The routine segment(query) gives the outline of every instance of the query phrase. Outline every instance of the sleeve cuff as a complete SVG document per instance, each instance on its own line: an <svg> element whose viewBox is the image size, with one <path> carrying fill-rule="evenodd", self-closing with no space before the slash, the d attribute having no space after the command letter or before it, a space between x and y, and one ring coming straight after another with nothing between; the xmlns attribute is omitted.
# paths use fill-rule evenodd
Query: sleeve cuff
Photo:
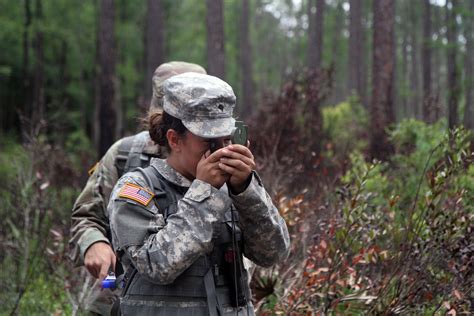
<svg viewBox="0 0 474 316"><path fill-rule="evenodd" d="M265 192L261 179L255 171L252 172L252 178L249 184L246 189L242 192L238 194L233 194L229 188L229 194L233 201L235 206L238 208L244 208L255 204L261 201L261 197Z"/></svg>
<svg viewBox="0 0 474 316"><path fill-rule="evenodd" d="M89 228L91 229L86 230L83 234L80 241L78 242L80 250L80 254L83 262L84 258L86 252L91 245L97 242L104 242L110 245L110 241L98 230L93 228Z"/></svg>
<svg viewBox="0 0 474 316"><path fill-rule="evenodd" d="M185 198L187 198L193 201L197 202L201 202L208 198L211 195L212 191L212 187L210 184L200 180L196 179L192 182L192 183L186 194L185 193Z"/></svg>

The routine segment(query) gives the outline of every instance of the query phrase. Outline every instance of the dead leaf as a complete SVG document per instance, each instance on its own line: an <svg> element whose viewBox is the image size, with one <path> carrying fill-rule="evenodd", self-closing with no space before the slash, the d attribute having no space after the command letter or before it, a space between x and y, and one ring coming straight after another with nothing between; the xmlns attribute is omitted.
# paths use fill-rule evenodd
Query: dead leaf
<svg viewBox="0 0 474 316"><path fill-rule="evenodd" d="M40 190L44 190L49 187L50 184L49 181L44 182L42 185L41 183Z"/></svg>
<svg viewBox="0 0 474 316"><path fill-rule="evenodd" d="M456 289L454 291L453 289L453 294L458 300L462 300L463 299L463 295Z"/></svg>
<svg viewBox="0 0 474 316"><path fill-rule="evenodd" d="M328 249L327 248L327 244L325 240L321 240L320 245L320 247L324 250Z"/></svg>
<svg viewBox="0 0 474 316"><path fill-rule="evenodd" d="M456 316L457 314L456 310L453 308L452 309L448 311L446 315L449 315Z"/></svg>

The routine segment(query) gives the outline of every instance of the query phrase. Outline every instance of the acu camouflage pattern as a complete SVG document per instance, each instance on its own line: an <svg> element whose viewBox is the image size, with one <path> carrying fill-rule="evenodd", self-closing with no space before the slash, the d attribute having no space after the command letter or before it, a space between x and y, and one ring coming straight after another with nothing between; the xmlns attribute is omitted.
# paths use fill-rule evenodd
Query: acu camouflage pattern
<svg viewBox="0 0 474 316"><path fill-rule="evenodd" d="M96 170L90 177L84 189L76 201L72 213L72 221L70 245L70 257L77 266L82 265L85 252L89 246L96 242L100 241L109 242L107 238L107 232L109 227L106 209L108 204L108 199L113 188L121 174L118 175L116 164L119 149L124 139L118 141L111 147L100 161ZM153 90L153 98L149 108L161 110L162 98L162 88L164 81L173 76L186 72L207 73L202 67L196 64L176 61L172 61L161 65L156 69L152 80ZM138 152L142 150L144 155L161 155L165 154L154 143L150 138L148 132L143 132L136 135L132 151ZM128 166L123 166L126 171ZM159 109L155 107L159 105Z"/></svg>
<svg viewBox="0 0 474 316"><path fill-rule="evenodd" d="M107 234L109 227L106 209L112 189L121 175L116 165L119 149L125 139L121 139L114 144L101 159L73 207L69 257L76 266L83 266L84 254L92 244L100 241L110 243ZM187 72L207 73L200 65L183 62L170 62L161 65L156 69L152 80L153 94L149 110L162 110L162 85L165 80L174 75ZM142 155L162 156L167 154L152 142L147 131L138 134L133 150L138 151L143 150ZM96 290L89 300L90 302L88 310L102 314L111 309L112 296L107 291L100 291L100 298ZM127 170L128 166L123 165L123 169ZM100 284L101 280L97 280L96 285Z"/></svg>
<svg viewBox="0 0 474 316"><path fill-rule="evenodd" d="M140 152L150 157L155 156L163 156L164 152L152 141L147 130L136 135L125 138L118 141L111 146L99 163L96 169L90 177L84 189L79 196L74 205L72 214L71 237L69 242L70 250L69 256L76 266L83 265L84 255L89 246L96 242L101 241L109 243L107 236L109 229L109 223L107 211L107 207L112 190L121 175L117 167L117 159L121 145L126 139L133 138L132 151Z"/></svg>
<svg viewBox="0 0 474 316"><path fill-rule="evenodd" d="M163 108L165 112L181 120L184 126L195 135L206 138L216 138L230 135L235 125L235 121L232 116L236 101L236 97L230 85L218 78L213 76L195 73L186 73L169 78L163 84L163 89L164 93L163 102Z"/></svg>
<svg viewBox="0 0 474 316"><path fill-rule="evenodd" d="M72 215L70 247L69 256L75 266L84 266L84 256L87 249L93 244L100 241L106 243L110 243L108 236L109 226L109 221L106 208L108 204L110 195L114 186L121 175L117 163L119 154L119 150L124 142L128 141L132 141L132 151L136 151L148 156L162 156L166 154L151 140L148 132L147 131L122 139L113 144L98 164L92 175L90 176L86 185L74 205ZM86 306L86 310L100 314L108 314L112 306L113 301L118 297L118 291L113 292L108 290L102 290L100 286L102 280L96 280L93 286L93 290L89 293L88 297L84 299ZM87 276L92 278L87 272Z"/></svg>
<svg viewBox="0 0 474 316"><path fill-rule="evenodd" d="M161 65L156 69L153 75L152 82L152 86L153 92L151 101L150 106L150 110L163 110L163 82L167 79L178 74L189 72L193 72L197 73L206 74L206 72L204 68L196 64L178 61L172 61Z"/></svg>
<svg viewBox="0 0 474 316"><path fill-rule="evenodd" d="M184 196L178 200L176 210L165 220L159 211L160 205L150 204L146 207L133 201L118 197L118 192L127 183L133 183L153 191L158 197L161 193L149 187L141 172L131 172L122 177L113 190L108 209L110 219L113 245L116 251L122 254L121 260L124 265L132 263L143 278L153 283L163 285L172 284L191 266L213 251L216 231L224 220L224 216L233 204L239 214L239 227L242 232L244 255L261 266L268 267L285 258L289 250L289 237L286 224L263 187L258 175L254 173L247 189L238 195L232 195L225 186L219 190L204 182L196 179L191 182L169 166L165 160L153 159L151 164L169 183L186 189ZM154 308L162 306L165 310L174 304L180 304L178 308L190 308L197 315L208 315L207 302L194 300L187 297L171 302L156 297L156 301L127 301L125 296L122 301L126 305L141 305L144 311L151 303ZM225 308L227 312L235 314L237 310ZM238 315L246 315L245 307ZM253 315L253 307L249 307Z"/></svg>

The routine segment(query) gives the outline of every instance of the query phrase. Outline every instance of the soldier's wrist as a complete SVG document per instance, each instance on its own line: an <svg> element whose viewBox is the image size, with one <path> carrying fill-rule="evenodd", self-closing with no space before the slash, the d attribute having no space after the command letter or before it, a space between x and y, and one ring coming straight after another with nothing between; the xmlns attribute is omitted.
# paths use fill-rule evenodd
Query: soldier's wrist
<svg viewBox="0 0 474 316"><path fill-rule="evenodd" d="M94 228L90 228L84 232L79 242L78 242L80 250L81 259L84 260L87 250L95 243L100 242L104 242L110 245L110 242L107 237L98 230Z"/></svg>
<svg viewBox="0 0 474 316"><path fill-rule="evenodd" d="M231 185L233 184L229 183L228 186L230 190L232 195L238 195L245 191L249 186L252 180L253 174L254 173L250 173L246 180L240 184L236 185Z"/></svg>

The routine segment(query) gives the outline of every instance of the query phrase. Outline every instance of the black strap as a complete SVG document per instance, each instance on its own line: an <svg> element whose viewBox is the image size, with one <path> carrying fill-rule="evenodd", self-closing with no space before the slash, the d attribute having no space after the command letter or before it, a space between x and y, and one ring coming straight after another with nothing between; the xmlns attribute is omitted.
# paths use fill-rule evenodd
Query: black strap
<svg viewBox="0 0 474 316"><path fill-rule="evenodd" d="M112 305L111 311L110 312L110 316L119 316L121 315L120 306L120 299L119 297L115 299Z"/></svg>
<svg viewBox="0 0 474 316"><path fill-rule="evenodd" d="M129 267L123 277L123 281L122 279L123 285L123 289L121 295L121 297L124 297L127 291L131 284L133 279L137 272L137 270L135 267L131 262L129 266Z"/></svg>

